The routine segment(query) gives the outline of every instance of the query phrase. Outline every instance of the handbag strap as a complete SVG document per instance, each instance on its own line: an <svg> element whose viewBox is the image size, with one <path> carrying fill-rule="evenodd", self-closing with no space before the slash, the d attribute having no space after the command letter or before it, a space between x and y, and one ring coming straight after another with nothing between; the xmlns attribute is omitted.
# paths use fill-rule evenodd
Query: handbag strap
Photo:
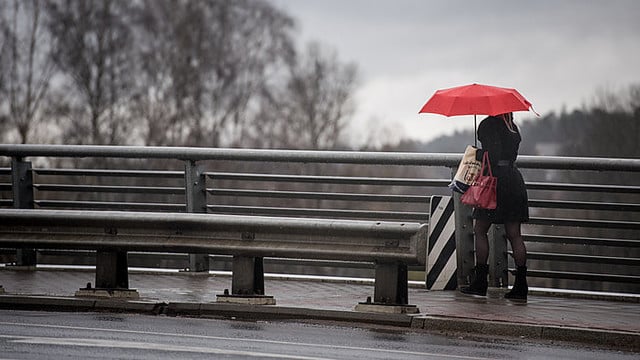
<svg viewBox="0 0 640 360"><path fill-rule="evenodd" d="M489 176L493 177L488 151L485 151L483 154L483 159L482 161L481 174L485 175L484 174L485 166L487 167Z"/></svg>

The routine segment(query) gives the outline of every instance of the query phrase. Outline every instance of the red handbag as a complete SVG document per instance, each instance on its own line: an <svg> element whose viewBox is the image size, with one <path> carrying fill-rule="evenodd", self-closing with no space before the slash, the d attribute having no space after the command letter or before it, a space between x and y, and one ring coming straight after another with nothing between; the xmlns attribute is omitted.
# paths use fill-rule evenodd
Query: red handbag
<svg viewBox="0 0 640 360"><path fill-rule="evenodd" d="M466 192L462 195L461 200L462 202L475 208L488 209L495 209L497 206L497 192L496 188L497 184L497 178L493 176L489 159L488 152L485 151L483 155L482 166L480 174L475 181ZM488 169L488 175L485 175L485 168Z"/></svg>

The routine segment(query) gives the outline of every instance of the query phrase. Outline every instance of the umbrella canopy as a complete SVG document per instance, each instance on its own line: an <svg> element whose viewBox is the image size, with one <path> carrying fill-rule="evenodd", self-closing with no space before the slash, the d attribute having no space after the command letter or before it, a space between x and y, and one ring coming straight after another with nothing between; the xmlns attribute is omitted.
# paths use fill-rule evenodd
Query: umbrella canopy
<svg viewBox="0 0 640 360"><path fill-rule="evenodd" d="M439 90L424 104L419 113L433 113L447 116L466 115L474 115L474 129L477 132L476 119L476 115L495 115L517 111L526 111L532 108L532 104L527 100L516 90L512 88L507 88L478 84L473 84ZM477 134L474 140L477 147Z"/></svg>
<svg viewBox="0 0 640 360"><path fill-rule="evenodd" d="M517 111L528 111L532 104L521 95L517 90L510 88L505 88L479 84L472 84L446 89L438 90L425 104L418 113L434 113L447 116L464 115L494 115Z"/></svg>

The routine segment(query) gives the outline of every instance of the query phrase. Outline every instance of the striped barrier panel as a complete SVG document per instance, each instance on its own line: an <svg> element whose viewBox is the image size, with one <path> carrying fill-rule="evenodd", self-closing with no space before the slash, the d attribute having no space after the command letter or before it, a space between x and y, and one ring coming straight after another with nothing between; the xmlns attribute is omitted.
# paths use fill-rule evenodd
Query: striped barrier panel
<svg viewBox="0 0 640 360"><path fill-rule="evenodd" d="M429 222L426 285L429 290L455 290L457 286L457 269L454 210L454 202L452 196L432 196L430 206L430 218Z"/></svg>

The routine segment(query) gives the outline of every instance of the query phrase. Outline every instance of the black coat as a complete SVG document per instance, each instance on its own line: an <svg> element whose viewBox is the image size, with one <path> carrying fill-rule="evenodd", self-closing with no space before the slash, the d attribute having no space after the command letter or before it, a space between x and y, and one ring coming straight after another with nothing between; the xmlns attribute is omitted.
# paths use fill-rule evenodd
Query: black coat
<svg viewBox="0 0 640 360"><path fill-rule="evenodd" d="M484 151L488 151L493 174L497 179L497 208L493 210L475 209L473 217L477 219L487 219L493 223L518 222L524 222L529 221L528 198L524 181L522 175L515 165L521 138L519 130L513 123L514 132L509 129L502 118L491 116L484 119L478 127L478 137Z"/></svg>

